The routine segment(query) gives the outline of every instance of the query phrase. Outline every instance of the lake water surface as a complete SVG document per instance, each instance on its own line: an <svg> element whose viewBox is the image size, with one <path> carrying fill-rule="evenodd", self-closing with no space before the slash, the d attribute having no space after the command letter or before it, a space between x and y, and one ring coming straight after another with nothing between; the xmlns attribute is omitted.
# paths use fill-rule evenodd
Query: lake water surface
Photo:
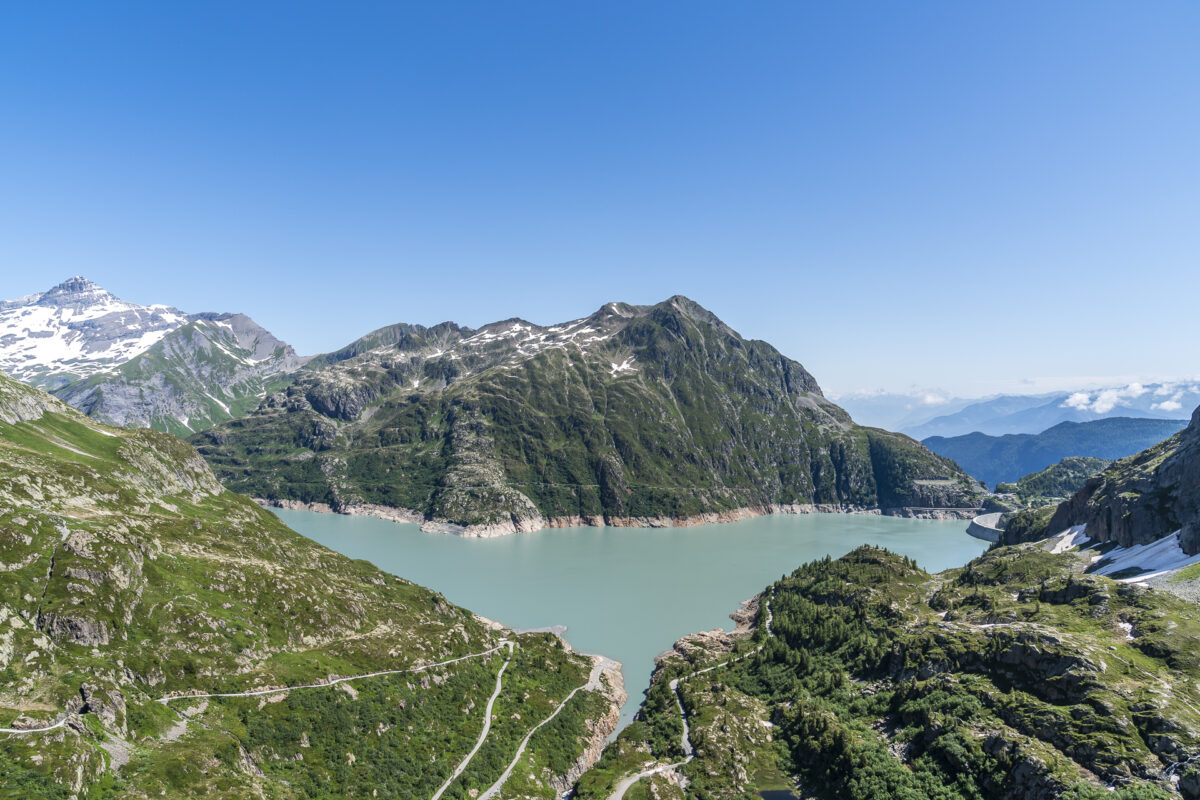
<svg viewBox="0 0 1200 800"><path fill-rule="evenodd" d="M491 539L473 539L422 532L418 526L365 517L275 509L275 513L294 530L349 557L369 560L380 568L444 594L452 602L512 627L529 628L565 624L567 640L580 652L604 654L621 662L630 699L623 710L622 727L632 718L649 683L654 658L687 633L734 625L728 616L742 602L800 564L827 555L837 557L862 544L882 546L911 557L930 572L962 565L985 550L987 543L965 534L966 522L914 520L868 515L819 514L766 516L734 523L686 528L582 528L552 529Z"/></svg>

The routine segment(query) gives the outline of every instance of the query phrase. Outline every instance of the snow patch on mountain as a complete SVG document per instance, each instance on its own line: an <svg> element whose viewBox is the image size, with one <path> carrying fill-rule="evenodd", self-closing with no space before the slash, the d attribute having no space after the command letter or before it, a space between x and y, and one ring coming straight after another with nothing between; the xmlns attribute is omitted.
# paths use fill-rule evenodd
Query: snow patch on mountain
<svg viewBox="0 0 1200 800"><path fill-rule="evenodd" d="M0 369L25 382L48 387L60 386L74 379L90 376L113 368L148 350L169 333L187 322L188 316L177 309L162 305L142 306L121 300L87 279L76 276L43 293L0 303Z"/></svg>
<svg viewBox="0 0 1200 800"><path fill-rule="evenodd" d="M637 369L632 365L635 359L631 356L619 364L615 363L611 363L611 375L614 377L624 372L633 372Z"/></svg>
<svg viewBox="0 0 1200 800"><path fill-rule="evenodd" d="M1108 576L1125 583L1142 583L1200 562L1200 554L1190 555L1185 552L1180 543L1180 530L1147 544L1118 547L1092 554L1092 562L1085 571L1092 574ZM1057 554L1075 550L1085 553L1097 543L1086 534L1086 525L1075 525L1045 542L1051 553Z"/></svg>
<svg viewBox="0 0 1200 800"><path fill-rule="evenodd" d="M1183 551L1179 538L1180 531L1176 532L1148 544L1116 548L1103 555L1088 571L1097 574L1112 576L1122 575L1117 580L1139 583L1200 562L1200 555L1189 555ZM1135 575L1127 574L1136 571Z"/></svg>

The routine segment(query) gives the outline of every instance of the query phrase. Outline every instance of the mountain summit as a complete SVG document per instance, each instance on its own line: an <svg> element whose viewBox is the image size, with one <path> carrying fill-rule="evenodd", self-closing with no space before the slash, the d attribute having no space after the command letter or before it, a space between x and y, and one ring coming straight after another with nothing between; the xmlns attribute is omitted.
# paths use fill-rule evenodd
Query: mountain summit
<svg viewBox="0 0 1200 800"><path fill-rule="evenodd" d="M23 382L51 390L68 403L109 424L152 428L186 435L253 409L265 395L287 383L285 377L304 363L291 348L243 314L187 313L165 305L142 306L124 301L88 279L77 275L43 293L0 303L0 368Z"/></svg>
<svg viewBox="0 0 1200 800"><path fill-rule="evenodd" d="M37 305L73 308L78 311L90 307L116 305L122 302L112 294L95 283L82 276L74 276L38 296Z"/></svg>
<svg viewBox="0 0 1200 800"><path fill-rule="evenodd" d="M285 390L269 396L252 415L218 426L193 440L230 487L272 501L322 504L335 510L359 510L422 520L441 530L488 536L561 524L660 525L717 521L773 511L877 509L904 514L961 514L978 505L978 486L957 467L904 436L857 426L843 410L825 398L812 374L765 342L746 340L697 303L677 295L653 306L608 303L590 316L546 327L513 318L474 330L447 323L435 326L395 325L374 332L330 355L318 357Z"/></svg>
<svg viewBox="0 0 1200 800"><path fill-rule="evenodd" d="M121 300L86 278L75 276L42 293L0 303L0 369L21 381L46 388L55 388L122 364L149 348L170 332L186 322L187 316L177 309L162 305L142 306Z"/></svg>

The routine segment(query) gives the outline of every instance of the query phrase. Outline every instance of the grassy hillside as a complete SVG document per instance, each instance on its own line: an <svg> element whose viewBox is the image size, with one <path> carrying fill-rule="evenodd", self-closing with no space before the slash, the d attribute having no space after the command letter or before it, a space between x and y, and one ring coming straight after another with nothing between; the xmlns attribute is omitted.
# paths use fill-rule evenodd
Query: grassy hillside
<svg viewBox="0 0 1200 800"><path fill-rule="evenodd" d="M482 726L481 714L506 653L500 632L430 591L328 550L296 534L245 498L224 490L192 447L164 433L105 427L43 393L0 377L0 727L26 729L64 723L42 732L0 733L0 785L15 797L429 797L472 746ZM573 690L587 683L593 664L546 635L517 636L491 736L446 797L465 797L499 777L523 737ZM505 790L552 798L551 777L566 771L616 713L612 697L588 689L577 694L555 719L556 739L534 738L519 780ZM159 701L193 693L235 693L276 687L280 691L252 697ZM396 672L332 686L296 687L380 671ZM465 656L461 662L403 672Z"/></svg>
<svg viewBox="0 0 1200 800"><path fill-rule="evenodd" d="M1015 494L1017 500L1023 506L1041 506L1062 501L1083 488L1089 478L1099 473L1112 462L1108 460L1088 457L1068 457L1040 471L1024 476L1014 484L1001 483L996 485L996 492Z"/></svg>

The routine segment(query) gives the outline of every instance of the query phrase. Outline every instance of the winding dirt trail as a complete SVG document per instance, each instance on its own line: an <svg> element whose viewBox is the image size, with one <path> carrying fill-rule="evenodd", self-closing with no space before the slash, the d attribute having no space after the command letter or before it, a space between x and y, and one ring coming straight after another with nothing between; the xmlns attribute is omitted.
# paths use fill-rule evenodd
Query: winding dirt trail
<svg viewBox="0 0 1200 800"><path fill-rule="evenodd" d="M694 759L694 748L690 739L690 730L687 717L678 688L679 683L748 658L762 651L766 643L740 656L688 674L670 681L669 686L675 697L676 703L681 716L683 727L681 738L681 745L685 758L679 762L657 765L621 779L610 794L607 800L622 800L627 790L643 778L673 770L685 765ZM773 617L770 602L774 596L773 592L766 600L766 617L764 626L768 637L773 635L772 625Z"/></svg>
<svg viewBox="0 0 1200 800"><path fill-rule="evenodd" d="M496 782L479 796L478 800L489 800L497 794L510 777L534 734L542 727L551 721L579 691L601 691L602 687L600 679L601 674L607 670L619 669L619 664L605 657L597 656L587 682L571 691L555 708L553 712L534 727L529 732L521 742L514 757L500 777Z"/></svg>
<svg viewBox="0 0 1200 800"><path fill-rule="evenodd" d="M489 650L444 661L395 670L387 670L332 679L327 681L302 685L281 687L232 693L176 694L157 699L157 702L164 704L181 699L226 698L247 697L279 694L292 691L305 689L328 688L344 682L396 674L418 672L492 654L508 646L511 654L512 643L502 639L500 644Z"/></svg>
<svg viewBox="0 0 1200 800"><path fill-rule="evenodd" d="M323 682L294 686L288 686L234 693L176 694L158 698L157 702L166 705L172 701L184 699L229 698L274 695L297 690L306 689L328 688L345 682L389 675L418 672L467 660L491 655L508 646L511 654L512 642L503 638L497 646L489 650L444 661L400 669L380 671L353 676L342 677ZM38 727L20 728L0 728L0 734L29 734L50 731L63 727L66 723L69 715L64 715L61 719L51 724Z"/></svg>
<svg viewBox="0 0 1200 800"><path fill-rule="evenodd" d="M42 732L53 730L62 727L66 722L66 717L63 718L52 724L46 726L33 728L0 728L0 733L15 734L22 734Z"/></svg>
<svg viewBox="0 0 1200 800"><path fill-rule="evenodd" d="M483 745L491 728L493 706L502 689L502 678L504 673L511 661L514 646L512 642L507 642L509 653L497 674L495 689L488 701L484 713L484 724L479 737L471 751L465 756L442 786L433 795L430 800L438 800L454 781L460 776Z"/></svg>

